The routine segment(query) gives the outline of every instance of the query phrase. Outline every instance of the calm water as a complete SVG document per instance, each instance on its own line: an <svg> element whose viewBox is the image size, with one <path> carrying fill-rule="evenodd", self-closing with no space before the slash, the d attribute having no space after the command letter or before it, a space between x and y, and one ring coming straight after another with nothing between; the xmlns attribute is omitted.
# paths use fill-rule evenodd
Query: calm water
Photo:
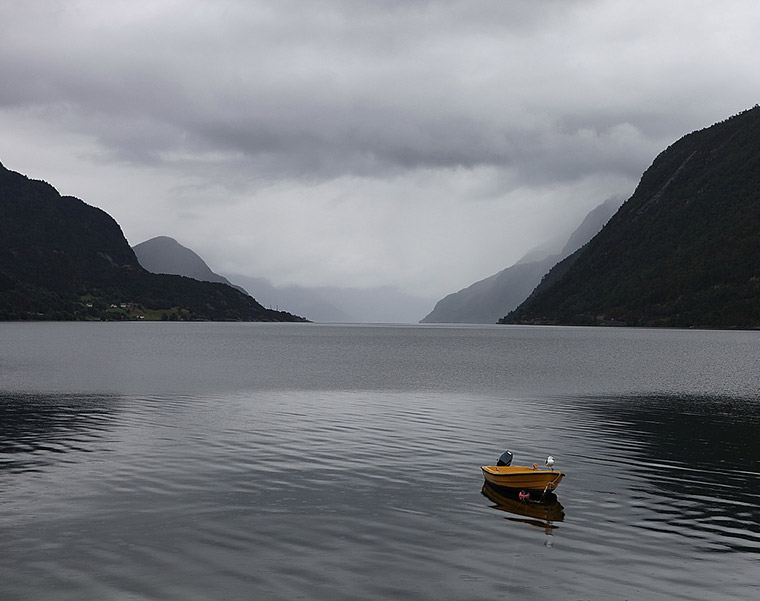
<svg viewBox="0 0 760 601"><path fill-rule="evenodd" d="M0 596L1 600L390 599L760 599L760 333L747 332L663 331L583 328L327 326L298 324L14 324L0 324ZM493 462L505 447L514 451L517 463L534 463L551 453L567 475L552 506L533 508L483 492L479 465Z"/></svg>

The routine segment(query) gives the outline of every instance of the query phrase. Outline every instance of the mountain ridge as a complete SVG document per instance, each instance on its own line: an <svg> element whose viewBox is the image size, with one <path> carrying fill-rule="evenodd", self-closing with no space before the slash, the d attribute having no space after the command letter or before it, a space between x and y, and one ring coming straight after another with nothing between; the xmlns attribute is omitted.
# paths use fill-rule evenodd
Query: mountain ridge
<svg viewBox="0 0 760 601"><path fill-rule="evenodd" d="M265 278L234 274L227 277L214 272L200 255L168 236L158 236L135 245L133 249L142 267L153 273L165 273L185 276L200 280L225 283L256 298L263 306L277 310L281 306L286 306L295 313L306 316L310 321L325 323L414 323L430 301L406 295L391 287L365 289L333 287L275 286Z"/></svg>
<svg viewBox="0 0 760 601"><path fill-rule="evenodd" d="M52 185L9 170L0 162L0 320L74 320L97 319L106 320L166 317L176 319L271 321L302 321L298 316L266 309L253 299L224 284L201 282L180 276L151 274L142 268L117 222L107 213L72 196L62 196Z"/></svg>
<svg viewBox="0 0 760 601"><path fill-rule="evenodd" d="M614 325L656 327L760 328L760 145L760 106L756 106L715 124L682 137L658 155L642 176L635 191L597 236L575 254L556 266L525 302L503 318L500 323L582 325Z"/></svg>
<svg viewBox="0 0 760 601"><path fill-rule="evenodd" d="M433 310L420 323L497 323L505 312L515 308L530 295L541 279L554 265L587 242L597 233L616 211L623 201L617 197L610 197L589 212L578 226L570 235L561 250L557 253L548 254L538 249L533 249L515 263L501 271L447 296L437 302Z"/></svg>
<svg viewBox="0 0 760 601"><path fill-rule="evenodd" d="M245 294L251 295L247 290L230 282L227 278L214 272L202 258L196 252L181 244L175 239L168 236L158 236L147 240L132 247L138 261L143 268L152 273L161 274L179 275L202 281L222 283L237 289Z"/></svg>

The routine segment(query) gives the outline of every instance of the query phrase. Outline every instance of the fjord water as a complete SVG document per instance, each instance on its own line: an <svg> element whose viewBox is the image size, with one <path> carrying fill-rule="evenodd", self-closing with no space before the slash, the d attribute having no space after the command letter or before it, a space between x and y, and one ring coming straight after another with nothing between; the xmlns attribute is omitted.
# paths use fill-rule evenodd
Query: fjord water
<svg viewBox="0 0 760 601"><path fill-rule="evenodd" d="M760 334L754 332L467 326L339 326L306 324L0 323L0 599L72 600L317 599L757 599L760 579ZM540 462L551 453L566 475L553 506L536 511L484 493L479 465L492 463L508 447L520 463Z"/></svg>

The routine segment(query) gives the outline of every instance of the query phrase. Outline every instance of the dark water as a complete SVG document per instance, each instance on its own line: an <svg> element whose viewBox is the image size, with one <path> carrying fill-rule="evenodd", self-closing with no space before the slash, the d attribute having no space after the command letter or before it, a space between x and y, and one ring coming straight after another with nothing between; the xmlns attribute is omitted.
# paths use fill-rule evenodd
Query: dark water
<svg viewBox="0 0 760 601"><path fill-rule="evenodd" d="M563 328L334 326L255 324L0 324L0 600L323 599L760 599L760 410L760 333ZM567 475L552 506L532 508L484 491L479 465L493 462L505 447L516 453L516 463L533 463L552 453Z"/></svg>

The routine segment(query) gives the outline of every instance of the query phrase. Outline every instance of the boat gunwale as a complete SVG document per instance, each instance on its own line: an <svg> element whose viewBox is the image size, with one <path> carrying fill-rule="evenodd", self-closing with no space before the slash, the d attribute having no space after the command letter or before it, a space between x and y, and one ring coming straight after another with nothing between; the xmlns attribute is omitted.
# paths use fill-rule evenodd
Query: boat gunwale
<svg viewBox="0 0 760 601"><path fill-rule="evenodd" d="M541 469L537 467L527 466L481 466L481 470L485 473L498 476L503 475L542 474L561 474L564 478L565 474L561 471L552 469Z"/></svg>
<svg viewBox="0 0 760 601"><path fill-rule="evenodd" d="M490 484L497 487L512 490L522 489L536 491L554 491L564 478L564 472L557 470L539 469L537 465L532 467L524 466L481 466L485 481Z"/></svg>

